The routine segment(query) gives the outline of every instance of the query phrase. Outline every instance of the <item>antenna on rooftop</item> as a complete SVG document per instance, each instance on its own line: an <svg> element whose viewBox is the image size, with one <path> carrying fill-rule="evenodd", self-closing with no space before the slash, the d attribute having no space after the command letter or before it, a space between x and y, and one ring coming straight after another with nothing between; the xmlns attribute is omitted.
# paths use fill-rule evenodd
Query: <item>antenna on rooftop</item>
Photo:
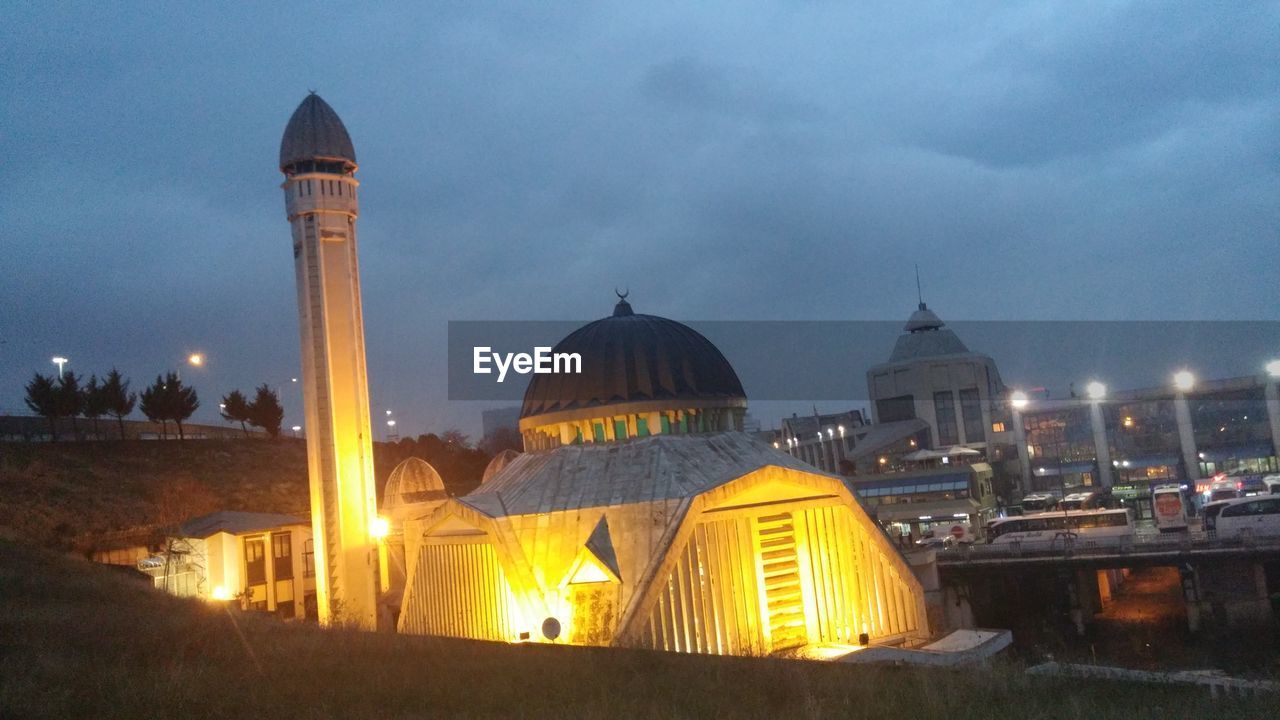
<svg viewBox="0 0 1280 720"><path fill-rule="evenodd" d="M924 309L925 306L923 302L919 269L918 262L915 265L915 273L918 297L918 301L920 309Z"/></svg>

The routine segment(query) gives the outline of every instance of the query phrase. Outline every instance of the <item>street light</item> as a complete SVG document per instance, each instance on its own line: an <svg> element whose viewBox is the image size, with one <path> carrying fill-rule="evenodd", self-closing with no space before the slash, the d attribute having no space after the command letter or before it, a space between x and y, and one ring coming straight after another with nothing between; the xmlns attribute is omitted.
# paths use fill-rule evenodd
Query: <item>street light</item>
<svg viewBox="0 0 1280 720"><path fill-rule="evenodd" d="M301 425L295 425L291 428L294 434L295 438L299 437L299 434L302 429Z"/></svg>
<svg viewBox="0 0 1280 720"><path fill-rule="evenodd" d="M1010 396L1010 403L1013 408L1020 411L1026 408L1029 403L1029 398L1027 394L1020 390L1016 390Z"/></svg>
<svg viewBox="0 0 1280 720"><path fill-rule="evenodd" d="M1190 391L1195 386L1195 377L1193 373L1186 369L1177 371L1173 376L1175 388L1180 392L1185 393Z"/></svg>
<svg viewBox="0 0 1280 720"><path fill-rule="evenodd" d="M204 355L200 353L191 353L187 360L189 364L195 367L199 367L203 366L205 359Z"/></svg>
<svg viewBox="0 0 1280 720"><path fill-rule="evenodd" d="M1102 400L1106 397L1107 391L1106 385L1099 381L1094 380L1089 382L1086 387L1086 391L1087 395L1090 400L1098 401Z"/></svg>
<svg viewBox="0 0 1280 720"><path fill-rule="evenodd" d="M1265 369L1268 375L1273 378L1280 378L1280 359L1275 359L1270 361L1265 365Z"/></svg>
<svg viewBox="0 0 1280 720"><path fill-rule="evenodd" d="M66 357L60 356L53 356L50 361L58 366L59 379L62 379L63 375L63 368L65 364L69 363L69 361Z"/></svg>

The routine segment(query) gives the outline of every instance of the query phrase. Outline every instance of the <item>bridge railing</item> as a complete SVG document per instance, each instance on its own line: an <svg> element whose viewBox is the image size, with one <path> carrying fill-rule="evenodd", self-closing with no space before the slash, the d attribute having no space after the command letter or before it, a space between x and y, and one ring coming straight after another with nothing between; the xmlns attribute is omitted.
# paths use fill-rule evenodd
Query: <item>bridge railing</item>
<svg viewBox="0 0 1280 720"><path fill-rule="evenodd" d="M958 563L989 560L1029 558L1062 558L1125 555L1146 555L1228 549L1247 550L1280 550L1280 536L1256 536L1247 531L1237 536L1219 539L1214 532L1150 533L1114 538L1088 538L1069 533L1061 533L1053 539L1002 543L979 543L957 545L938 551L936 557L940 563Z"/></svg>

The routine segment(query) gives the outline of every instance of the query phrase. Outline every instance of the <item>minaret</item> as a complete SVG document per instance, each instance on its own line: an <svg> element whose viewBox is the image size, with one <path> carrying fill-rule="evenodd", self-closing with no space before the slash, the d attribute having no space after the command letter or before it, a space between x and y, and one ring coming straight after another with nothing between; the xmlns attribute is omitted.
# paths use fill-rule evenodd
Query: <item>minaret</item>
<svg viewBox="0 0 1280 720"><path fill-rule="evenodd" d="M355 227L358 212L355 152L348 133L333 109L313 92L303 100L288 122L281 144L280 159L288 220L291 224L300 317L302 370L319 618L322 623L341 623L373 630L376 626L377 544L371 533L376 507L367 380Z"/></svg>

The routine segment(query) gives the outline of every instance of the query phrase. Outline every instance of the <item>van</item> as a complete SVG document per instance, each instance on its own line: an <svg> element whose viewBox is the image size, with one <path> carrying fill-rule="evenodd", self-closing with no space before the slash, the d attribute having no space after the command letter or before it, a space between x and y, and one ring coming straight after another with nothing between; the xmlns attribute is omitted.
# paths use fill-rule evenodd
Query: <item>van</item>
<svg viewBox="0 0 1280 720"><path fill-rule="evenodd" d="M1230 538L1246 536L1280 536L1280 497L1269 495L1259 495L1228 501L1219 513L1215 523L1218 538Z"/></svg>
<svg viewBox="0 0 1280 720"><path fill-rule="evenodd" d="M1216 531L1216 521L1220 512L1233 500L1231 499L1208 502L1201 508L1202 524L1203 531L1212 533Z"/></svg>
<svg viewBox="0 0 1280 720"><path fill-rule="evenodd" d="M1265 476L1262 480L1268 494L1280 494L1280 474Z"/></svg>

